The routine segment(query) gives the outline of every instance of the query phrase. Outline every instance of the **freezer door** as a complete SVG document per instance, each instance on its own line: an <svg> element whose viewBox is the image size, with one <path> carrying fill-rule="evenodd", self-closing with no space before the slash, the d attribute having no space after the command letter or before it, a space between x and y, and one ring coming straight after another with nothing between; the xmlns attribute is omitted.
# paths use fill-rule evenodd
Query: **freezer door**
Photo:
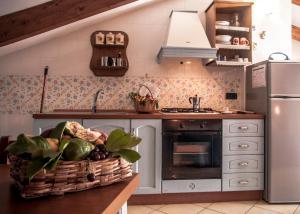
<svg viewBox="0 0 300 214"><path fill-rule="evenodd" d="M300 97L300 63L269 63L268 76L270 77L269 82L269 87L270 85L269 92L271 97L274 96L289 96Z"/></svg>
<svg viewBox="0 0 300 214"><path fill-rule="evenodd" d="M274 203L287 202L300 202L300 98L280 99L272 98L270 101L270 108L269 120L266 122L269 124L268 129L267 156L267 190L268 196L267 200Z"/></svg>

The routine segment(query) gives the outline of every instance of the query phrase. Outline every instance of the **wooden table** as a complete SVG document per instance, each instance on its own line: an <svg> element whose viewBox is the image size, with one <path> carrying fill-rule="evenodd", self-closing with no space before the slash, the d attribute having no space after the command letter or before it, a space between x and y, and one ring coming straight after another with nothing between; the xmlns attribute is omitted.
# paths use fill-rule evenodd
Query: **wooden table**
<svg viewBox="0 0 300 214"><path fill-rule="evenodd" d="M74 193L68 193L63 196L52 196L33 199L25 199L21 198L13 185L13 181L9 175L9 166L4 165L0 165L0 214L20 214L24 213L37 214L82 214L80 213L89 214L98 214L102 213L104 214L127 213L127 201L131 195L132 195L139 184L140 180L139 174L135 174L130 178L122 182L114 184L109 186L101 187Z"/></svg>

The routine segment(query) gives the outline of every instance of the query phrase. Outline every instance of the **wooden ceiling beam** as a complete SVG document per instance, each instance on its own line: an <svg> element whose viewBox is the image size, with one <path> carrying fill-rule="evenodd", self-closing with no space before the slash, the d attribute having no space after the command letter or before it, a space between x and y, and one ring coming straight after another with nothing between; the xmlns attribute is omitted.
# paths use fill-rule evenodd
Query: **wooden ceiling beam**
<svg viewBox="0 0 300 214"><path fill-rule="evenodd" d="M0 47L43 33L68 24L115 8L135 1L137 0L54 0L24 10L5 15L0 17Z"/></svg>
<svg viewBox="0 0 300 214"><path fill-rule="evenodd" d="M300 6L300 0L292 0L292 3Z"/></svg>
<svg viewBox="0 0 300 214"><path fill-rule="evenodd" d="M300 27L298 27L294 25L292 25L292 38L295 40L300 41Z"/></svg>

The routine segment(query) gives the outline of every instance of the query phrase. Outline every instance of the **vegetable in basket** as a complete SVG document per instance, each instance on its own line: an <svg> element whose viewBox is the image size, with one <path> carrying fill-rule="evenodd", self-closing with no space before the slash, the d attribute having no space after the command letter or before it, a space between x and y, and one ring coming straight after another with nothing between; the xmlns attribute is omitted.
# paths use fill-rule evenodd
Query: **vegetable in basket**
<svg viewBox="0 0 300 214"><path fill-rule="evenodd" d="M118 129L114 130L108 137L103 133L95 130L86 129L77 122L64 122L59 124L47 134L41 134L44 136L29 137L23 134L20 134L15 142L9 145L6 149L10 155L14 155L29 161L26 174L30 180L42 169L49 171L55 168L59 160L72 161L79 161L87 159L96 160L102 160L110 156L115 157L119 156L132 163L138 160L140 157L139 153L129 149L140 143L141 139L123 131L124 130Z"/></svg>

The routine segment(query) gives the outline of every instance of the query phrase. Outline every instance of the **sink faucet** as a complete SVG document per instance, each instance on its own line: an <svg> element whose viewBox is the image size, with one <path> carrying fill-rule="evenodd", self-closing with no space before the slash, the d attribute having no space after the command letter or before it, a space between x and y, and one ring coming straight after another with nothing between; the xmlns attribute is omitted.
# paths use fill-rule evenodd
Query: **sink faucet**
<svg viewBox="0 0 300 214"><path fill-rule="evenodd" d="M104 90L103 89L99 89L94 96L93 104L92 108L92 112L95 113L96 113L97 109L97 102L98 96L101 92L102 96L104 94Z"/></svg>

